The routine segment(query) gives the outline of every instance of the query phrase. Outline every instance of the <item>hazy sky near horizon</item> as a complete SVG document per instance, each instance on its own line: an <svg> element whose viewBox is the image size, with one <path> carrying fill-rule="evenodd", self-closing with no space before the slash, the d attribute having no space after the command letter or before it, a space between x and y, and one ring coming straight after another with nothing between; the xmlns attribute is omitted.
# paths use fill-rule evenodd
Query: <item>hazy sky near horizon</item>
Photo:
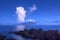
<svg viewBox="0 0 60 40"><path fill-rule="evenodd" d="M21 6L25 8L25 10L29 11L29 8L35 4L37 8L37 10L35 10L35 11L30 13L26 13L26 19L31 19L35 20L35 21L40 23L41 22L43 24L60 24L60 0L0 0L0 24L4 24L3 25L7 24L11 25L9 24L17 24L17 20L16 22L17 18L16 13L16 7L17 7ZM15 15L15 16L14 17L14 15Z"/></svg>

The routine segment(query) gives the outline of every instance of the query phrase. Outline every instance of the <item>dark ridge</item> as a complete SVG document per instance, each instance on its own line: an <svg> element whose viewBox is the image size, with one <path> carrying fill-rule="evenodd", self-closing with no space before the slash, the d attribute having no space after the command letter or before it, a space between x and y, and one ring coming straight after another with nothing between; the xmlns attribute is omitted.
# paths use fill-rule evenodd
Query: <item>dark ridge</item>
<svg viewBox="0 0 60 40"><path fill-rule="evenodd" d="M0 34L0 40L3 40L7 37Z"/></svg>
<svg viewBox="0 0 60 40"><path fill-rule="evenodd" d="M13 32L15 33L13 34L20 35L25 38L29 39L38 40L60 40L60 35L58 31L59 30L52 30L44 31L41 29L36 30L38 29L33 29L33 28L29 30L25 29L24 31Z"/></svg>

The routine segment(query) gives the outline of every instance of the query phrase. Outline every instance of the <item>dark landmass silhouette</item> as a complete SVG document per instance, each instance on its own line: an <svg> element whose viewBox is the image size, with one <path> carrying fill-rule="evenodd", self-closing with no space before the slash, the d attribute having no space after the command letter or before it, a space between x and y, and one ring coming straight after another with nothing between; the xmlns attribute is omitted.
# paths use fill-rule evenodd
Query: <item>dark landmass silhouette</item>
<svg viewBox="0 0 60 40"><path fill-rule="evenodd" d="M7 37L0 34L0 40L3 40Z"/></svg>
<svg viewBox="0 0 60 40"><path fill-rule="evenodd" d="M36 30L38 29L33 29L33 28L29 30L25 29L24 31L13 32L15 33L13 34L20 35L25 38L35 40L60 40L60 35L58 31L59 30L52 30L44 31L41 29Z"/></svg>
<svg viewBox="0 0 60 40"><path fill-rule="evenodd" d="M11 37L7 38L7 37L2 35L1 33L0 36L0 40L16 40L16 39Z"/></svg>

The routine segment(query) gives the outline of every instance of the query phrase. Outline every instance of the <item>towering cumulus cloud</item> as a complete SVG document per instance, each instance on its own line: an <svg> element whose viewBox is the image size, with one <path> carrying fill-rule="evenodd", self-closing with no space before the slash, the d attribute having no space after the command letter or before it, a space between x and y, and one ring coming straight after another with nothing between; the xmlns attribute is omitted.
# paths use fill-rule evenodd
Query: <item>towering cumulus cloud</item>
<svg viewBox="0 0 60 40"><path fill-rule="evenodd" d="M18 22L24 22L25 20L25 16L27 15L25 15L27 11L23 8L25 7L16 7L16 12L18 19L17 18ZM29 12L28 13L35 11L37 9L35 4L29 8Z"/></svg>
<svg viewBox="0 0 60 40"><path fill-rule="evenodd" d="M18 22L24 22L25 20L25 16L26 12L24 8L25 7L16 7L16 11L18 19Z"/></svg>

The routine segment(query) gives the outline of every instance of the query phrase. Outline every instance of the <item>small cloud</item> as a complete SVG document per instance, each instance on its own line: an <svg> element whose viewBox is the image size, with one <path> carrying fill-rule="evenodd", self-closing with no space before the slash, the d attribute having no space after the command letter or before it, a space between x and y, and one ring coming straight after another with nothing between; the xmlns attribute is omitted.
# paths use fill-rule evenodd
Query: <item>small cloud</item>
<svg viewBox="0 0 60 40"><path fill-rule="evenodd" d="M16 15L11 15L14 16Z"/></svg>
<svg viewBox="0 0 60 40"><path fill-rule="evenodd" d="M38 9L37 8L35 4L33 6L28 9L30 9L29 13L34 11Z"/></svg>
<svg viewBox="0 0 60 40"><path fill-rule="evenodd" d="M52 21L55 23L60 23L60 21Z"/></svg>
<svg viewBox="0 0 60 40"><path fill-rule="evenodd" d="M30 19L28 19L27 22L31 22L35 23L37 21Z"/></svg>

